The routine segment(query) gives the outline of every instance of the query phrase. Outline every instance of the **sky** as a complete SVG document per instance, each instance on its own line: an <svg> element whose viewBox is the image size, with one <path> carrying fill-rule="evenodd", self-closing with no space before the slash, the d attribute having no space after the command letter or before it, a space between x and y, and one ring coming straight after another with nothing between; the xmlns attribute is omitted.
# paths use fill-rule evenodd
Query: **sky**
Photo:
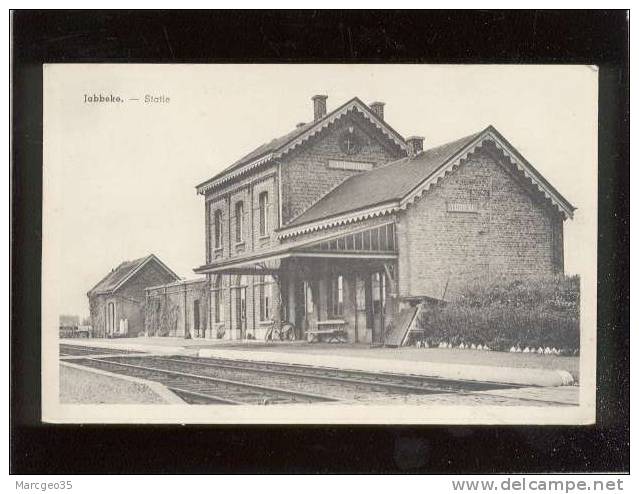
<svg viewBox="0 0 639 494"><path fill-rule="evenodd" d="M478 131L492 124L577 208L574 219L565 223L565 272L581 274L593 267L596 258L597 68L592 66L305 65L161 65L57 64L44 66L43 251L43 301L54 313L88 315L87 291L119 263L153 253L182 277L194 278L193 268L205 263L204 199L195 192L195 185L209 178L257 146L292 130L298 123L313 120L312 95L326 93L329 112L356 95L364 102L385 101L385 120L403 136L424 135L426 149ZM85 95L121 96L123 103L86 103ZM145 95L170 98L169 103L145 104Z"/></svg>

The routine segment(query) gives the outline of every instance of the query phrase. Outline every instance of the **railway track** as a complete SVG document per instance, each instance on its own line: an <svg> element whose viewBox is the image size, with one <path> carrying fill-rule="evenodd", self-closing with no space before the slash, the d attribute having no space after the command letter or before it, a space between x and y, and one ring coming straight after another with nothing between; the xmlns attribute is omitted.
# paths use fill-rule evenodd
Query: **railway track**
<svg viewBox="0 0 639 494"><path fill-rule="evenodd" d="M173 356L169 357L144 357L157 362L187 363L204 368L226 369L254 373L318 379L340 383L379 387L404 392L423 394L428 393L485 391L499 389L510 389L518 386L510 384L473 381L455 380L431 377L386 373L377 373L362 371L309 366L293 364L284 364L213 358L204 358L184 356Z"/></svg>
<svg viewBox="0 0 639 494"><path fill-rule="evenodd" d="M244 405L267 404L317 403L335 401L382 403L418 395L440 395L434 400L442 400L446 396L462 395L469 399L492 400L497 404L511 398L496 393L500 390L514 389L521 386L509 384L454 380L421 376L359 371L301 365L212 358L134 354L130 355L98 355L75 359L74 363L115 373L127 375L161 383L190 404L240 404ZM528 397L513 397L511 403L532 406L555 404L565 406L569 404Z"/></svg>
<svg viewBox="0 0 639 494"><path fill-rule="evenodd" d="M126 361L115 361L111 359L97 358L91 358L75 360L75 364L148 380L159 382L191 404L208 404L258 405L314 403L338 401L334 398L311 393L292 390L195 374L153 366L133 364L128 356Z"/></svg>
<svg viewBox="0 0 639 494"><path fill-rule="evenodd" d="M111 355L130 354L142 354L142 352L128 350L107 348L95 347L89 347L81 345L59 344L59 356L72 356L95 355L103 355L107 354Z"/></svg>
<svg viewBox="0 0 639 494"><path fill-rule="evenodd" d="M146 357L107 357L109 361L138 364L158 369L183 372L191 374L274 387L289 389L297 391L310 391L328 395L337 399L353 402L385 399L390 395L403 396L410 394L427 394L439 392L431 389L400 387L387 384L371 383L360 380L346 380L324 379L316 375L304 375L289 371L266 371L259 369L219 365L203 362L177 359L172 357L150 356Z"/></svg>
<svg viewBox="0 0 639 494"><path fill-rule="evenodd" d="M489 393L494 391L518 388L522 386L512 384L469 381L387 373L376 373L290 364L266 363L262 362L180 356L164 357L153 356L149 357L140 357L154 362L154 366L161 362L172 365L189 364L191 372L203 372L203 369L223 369L245 373L243 379L259 380L265 375L276 375L285 378L284 385L294 384L296 380L300 380L307 386L318 381L329 381L342 388L368 388L366 395L369 400L374 393L370 390L382 391L387 394L395 393L404 394L457 394L478 396L477 392L481 391L481 397L486 398L493 397L499 399L505 396ZM570 405L565 402L523 397L513 398L523 405L535 406L551 404L561 406ZM336 388L332 388L334 393L339 394ZM133 357L124 357L129 361Z"/></svg>

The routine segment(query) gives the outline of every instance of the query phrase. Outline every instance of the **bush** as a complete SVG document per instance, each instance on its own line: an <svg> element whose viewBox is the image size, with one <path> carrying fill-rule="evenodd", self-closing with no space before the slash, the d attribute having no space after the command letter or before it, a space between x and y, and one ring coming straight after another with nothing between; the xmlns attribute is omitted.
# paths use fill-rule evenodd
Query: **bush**
<svg viewBox="0 0 639 494"><path fill-rule="evenodd" d="M508 351L512 347L529 348L548 347L571 353L579 349L579 276L570 277L536 278L468 287L457 299L447 304L427 308L420 313L419 326L425 330L425 338L431 346L444 342L457 346L462 343L466 345L487 345L494 350Z"/></svg>

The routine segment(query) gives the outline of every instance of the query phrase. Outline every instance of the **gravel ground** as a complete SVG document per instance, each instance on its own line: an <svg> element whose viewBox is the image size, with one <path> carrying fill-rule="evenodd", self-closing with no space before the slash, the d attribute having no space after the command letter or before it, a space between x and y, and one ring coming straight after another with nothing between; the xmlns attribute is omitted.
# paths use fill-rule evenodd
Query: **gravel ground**
<svg viewBox="0 0 639 494"><path fill-rule="evenodd" d="M388 399L384 404L398 404L431 406L444 405L467 406L471 405L492 406L520 406L537 407L578 406L578 387L563 386L556 388L521 388L509 390L496 390L475 392L466 394L454 393L447 393L417 396L413 395Z"/></svg>
<svg viewBox="0 0 639 494"><path fill-rule="evenodd" d="M60 387L59 391L60 403L67 404L162 404L166 403L163 399L152 392L146 387L137 383L102 375L65 366L60 366Z"/></svg>
<svg viewBox="0 0 639 494"><path fill-rule="evenodd" d="M530 387L507 389L503 389L491 391L481 391L477 394L485 394L493 396L500 396L518 399L541 400L549 402L549 405L553 403L571 405L579 405L579 386L560 386L558 387Z"/></svg>

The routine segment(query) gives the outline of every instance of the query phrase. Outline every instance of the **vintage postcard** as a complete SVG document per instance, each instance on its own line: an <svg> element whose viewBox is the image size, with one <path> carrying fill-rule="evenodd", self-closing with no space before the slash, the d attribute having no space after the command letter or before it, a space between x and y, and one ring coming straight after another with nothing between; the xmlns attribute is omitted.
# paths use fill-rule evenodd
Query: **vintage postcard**
<svg viewBox="0 0 639 494"><path fill-rule="evenodd" d="M241 65L49 64L44 66L44 123L42 279L42 420L70 423L519 424L589 424L595 421L598 67L570 65Z"/></svg>

